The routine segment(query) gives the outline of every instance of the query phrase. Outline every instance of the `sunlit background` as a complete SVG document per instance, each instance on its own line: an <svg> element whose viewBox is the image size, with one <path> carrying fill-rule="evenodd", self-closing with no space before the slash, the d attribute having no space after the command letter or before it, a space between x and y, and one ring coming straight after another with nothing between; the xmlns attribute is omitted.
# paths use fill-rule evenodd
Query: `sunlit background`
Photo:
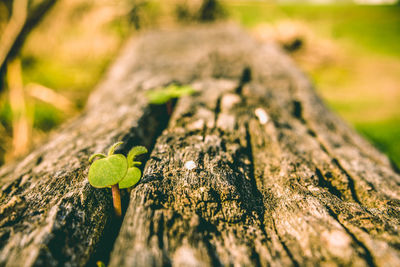
<svg viewBox="0 0 400 267"><path fill-rule="evenodd" d="M45 139L49 133L63 122L77 115L83 108L90 92L97 84L127 38L141 31L153 28L173 27L215 18L201 11L207 2L215 5L215 1L193 1L173 0L167 1L119 0L0 0L0 63L1 67L0 106L0 164L22 156ZM400 165L400 4L392 0L362 0L348 1L344 0L286 1L242 1L220 1L216 18L239 22L256 38L261 41L275 40L288 52L313 81L318 91L328 106L390 157L394 162Z"/></svg>

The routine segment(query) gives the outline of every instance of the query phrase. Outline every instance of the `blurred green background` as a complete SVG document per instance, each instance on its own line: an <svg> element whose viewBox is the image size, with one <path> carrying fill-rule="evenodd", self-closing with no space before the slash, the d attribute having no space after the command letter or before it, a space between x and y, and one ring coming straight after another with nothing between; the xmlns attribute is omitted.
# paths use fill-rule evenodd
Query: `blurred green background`
<svg viewBox="0 0 400 267"><path fill-rule="evenodd" d="M243 1L221 1L224 19L236 21L248 29L254 37L261 41L276 41L289 53L297 63L312 79L318 91L328 106L390 157L396 164L400 164L400 5L360 5L342 2L338 4L284 3L265 1ZM38 25L29 34L12 68L15 77L20 77L23 88L22 96L12 92L6 78L0 94L0 154L4 154L7 161L22 155L45 138L50 131L66 120L76 115L84 106L91 89L99 82L107 67L112 61L127 38L141 30L157 27L170 27L196 20L202 1L129 1L59 0ZM22 116L27 126L26 133L28 140L20 152L14 153L13 140L17 138L15 121ZM7 6L0 2L0 34L5 29L10 13ZM15 116L17 103L24 103L23 115Z"/></svg>
<svg viewBox="0 0 400 267"><path fill-rule="evenodd" d="M266 28L271 27L278 33L278 40L287 38L284 33L279 33L287 28L291 35L301 38L305 42L304 46L292 54L298 64L312 79L318 92L326 102L328 106L391 158L400 167L400 5L374 5L334 4L315 5L309 4L272 4L262 1L231 1L226 6L230 15L252 30L267 22Z"/></svg>

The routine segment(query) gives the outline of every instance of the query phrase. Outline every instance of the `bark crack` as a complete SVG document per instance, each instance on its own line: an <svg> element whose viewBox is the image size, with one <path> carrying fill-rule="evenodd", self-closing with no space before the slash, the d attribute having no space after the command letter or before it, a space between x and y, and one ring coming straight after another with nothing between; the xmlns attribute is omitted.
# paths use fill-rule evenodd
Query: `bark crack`
<svg viewBox="0 0 400 267"><path fill-rule="evenodd" d="M245 67L242 72L242 74L239 83L238 87L235 89L235 93L241 96L244 85L250 82L252 78L252 74L251 69L250 67Z"/></svg>
<svg viewBox="0 0 400 267"><path fill-rule="evenodd" d="M328 206L325 204L326 209L327 209L330 216L334 218L343 228L346 232L352 239L363 251L364 252L363 255L362 255L368 265L368 266L372 267L376 266L374 259L371 252L370 251L351 231L342 223L340 221L337 214Z"/></svg>
<svg viewBox="0 0 400 267"><path fill-rule="evenodd" d="M214 116L214 128L218 127L217 126L218 117L221 111L221 102L223 95L219 95L217 99L215 108L214 113L215 113ZM204 134L203 135L203 139L205 139Z"/></svg>
<svg viewBox="0 0 400 267"><path fill-rule="evenodd" d="M316 167L315 172L318 178L318 185L325 188L331 193L336 196L340 199L343 200L343 196L341 192L335 187L332 184L323 174L319 168L317 168Z"/></svg>
<svg viewBox="0 0 400 267"><path fill-rule="evenodd" d="M157 139L168 125L169 120L171 117L176 105L172 105L172 112L167 112L168 107L165 105L149 105L145 114L139 121L137 126L133 127L129 133L122 137L123 144L116 151L116 153L126 154L132 146L141 145L145 145L148 149L148 153L143 156L142 165L142 172L146 163L149 159ZM96 248L90 259L86 265L89 266L95 266L95 263L100 260L107 266L109 262L111 253L115 242L117 238L129 204L129 195L126 191L122 191L122 197L121 199L123 208L122 216L120 219L113 217L107 222L102 235ZM154 133L150 132L155 130L150 128L153 125L158 125ZM158 235L160 248L163 247L162 241ZM137 130L138 129L142 132L138 134Z"/></svg>
<svg viewBox="0 0 400 267"><path fill-rule="evenodd" d="M356 203L360 204L361 206L361 203L358 197L355 187L354 180L355 180L343 167L336 158L332 157L332 161L341 171L347 178L348 184L352 197Z"/></svg>
<svg viewBox="0 0 400 267"><path fill-rule="evenodd" d="M296 118L307 128L307 132L317 141L320 146L321 150L322 150L332 159L332 163L337 166L340 171L346 176L347 180L348 188L350 192L352 199L357 203L361 205L361 202L358 196L357 191L355 187L355 180L349 172L342 166L337 158L331 150L324 143L316 130L311 126L309 121L304 115L303 100L299 98L293 101L293 106L292 115ZM291 92L298 95L302 93L298 86L291 86L290 89ZM360 178L364 181L374 190L376 191L373 185L361 177ZM335 191L332 184L333 191Z"/></svg>
<svg viewBox="0 0 400 267"><path fill-rule="evenodd" d="M347 181L348 188L350 192L352 199L357 203L361 205L361 202L357 194L355 187L355 181L356 179L352 177L348 171L339 163L339 161L328 148L321 140L317 132L311 127L309 122L304 118L302 105L300 101L294 101L294 108L293 115L307 128L307 132L317 141L322 151L324 151L332 160L332 162L342 173L346 177ZM343 200L342 195L338 189L325 179L324 180L321 172L315 171L318 177L320 182L322 181L322 187L327 187L330 192L338 197ZM374 191L375 189L373 185L367 182ZM327 181L325 183L323 181Z"/></svg>
<svg viewBox="0 0 400 267"><path fill-rule="evenodd" d="M245 124L246 134L246 153L248 157L250 162L249 167L249 175L251 186L251 188L256 199L258 200L257 203L260 207L257 211L259 217L258 219L260 223L261 230L267 239L268 235L265 231L264 217L265 213L264 200L264 198L261 192L258 188L256 178L254 165L254 161L252 148L251 137L248 123Z"/></svg>
<svg viewBox="0 0 400 267"><path fill-rule="evenodd" d="M288 256L295 267L299 267L300 265L294 257L293 255L286 244L282 239L282 238L279 234L276 227L275 219L271 217L274 231L277 236L280 243Z"/></svg>

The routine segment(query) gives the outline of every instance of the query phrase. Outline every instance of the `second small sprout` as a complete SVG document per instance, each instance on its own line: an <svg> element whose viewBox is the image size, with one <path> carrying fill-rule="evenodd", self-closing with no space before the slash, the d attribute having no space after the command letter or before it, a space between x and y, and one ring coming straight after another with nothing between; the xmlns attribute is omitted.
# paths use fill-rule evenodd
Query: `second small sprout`
<svg viewBox="0 0 400 267"><path fill-rule="evenodd" d="M181 86L181 85L172 84L164 88L159 88L148 91L147 94L148 99L151 104L159 105L166 104L168 114L171 115L172 111L172 100L186 95L190 95L194 93L195 91L191 86L185 85Z"/></svg>

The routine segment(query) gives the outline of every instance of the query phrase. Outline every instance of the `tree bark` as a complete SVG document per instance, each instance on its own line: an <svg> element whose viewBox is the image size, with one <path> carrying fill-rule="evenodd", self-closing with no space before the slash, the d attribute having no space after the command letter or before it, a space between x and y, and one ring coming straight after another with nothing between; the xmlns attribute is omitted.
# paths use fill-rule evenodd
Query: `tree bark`
<svg viewBox="0 0 400 267"><path fill-rule="evenodd" d="M101 260L112 266L184 265L188 266L249 265L264 266L311 265L400 266L400 205L399 190L400 178L387 159L326 108L317 96L309 82L285 54L272 44L258 44L234 26L210 25L196 28L148 33L130 42L104 81L91 96L85 113L52 136L47 144L39 148L21 162L3 167L0 173L0 241L0 266L62 265L81 266ZM145 165L142 181L130 192L129 204L120 229L120 223L112 216L111 191L91 188L87 181L88 159L93 152L103 152L116 140L126 141L120 153L125 153L134 145L142 144L150 148L151 154ZM164 106L148 105L144 91L171 83L191 84L197 93L177 100L170 120Z"/></svg>

